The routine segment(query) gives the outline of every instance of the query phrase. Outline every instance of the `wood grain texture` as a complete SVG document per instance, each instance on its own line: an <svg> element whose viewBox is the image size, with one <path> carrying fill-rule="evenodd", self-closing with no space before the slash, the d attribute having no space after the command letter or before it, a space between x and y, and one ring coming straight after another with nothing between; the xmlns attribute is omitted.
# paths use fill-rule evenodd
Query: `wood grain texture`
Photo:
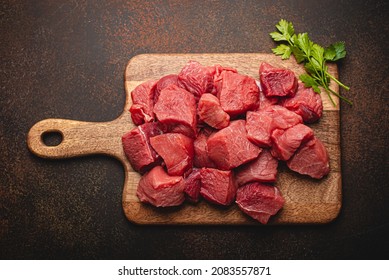
<svg viewBox="0 0 389 280"><path fill-rule="evenodd" d="M128 111L131 105L130 93L138 85L144 81L152 79L157 79L167 74L178 73L189 60L195 60L205 65L212 65L216 64L237 68L240 73L248 75L258 79L258 71L260 63L264 61L293 70L298 76L305 71L294 59L282 60L272 54L255 54L227 53L225 54L144 54L136 56L129 61L124 74L126 95L126 101L124 111L117 119L110 122L95 123L56 119L48 119L37 123L31 128L27 138L28 146L32 152L39 156L47 158L62 158L94 154L103 154L115 157L122 162L125 170L125 178L122 204L126 217L131 221L138 224L237 224L260 225L241 212L235 204L229 207L219 207L203 201L195 205L186 202L182 206L163 209L141 203L136 196L136 190L140 175L134 172L124 154L121 144L121 136L134 127ZM269 224L300 224L327 223L336 218L340 211L342 197L340 151L339 116L339 104L335 107L330 103L326 94L322 93L324 109L323 117L319 122L311 126L315 133L322 141L329 152L331 170L330 174L321 180L311 179L290 171L281 164L276 184L280 189L286 200L284 208L274 217L270 220ZM42 134L52 131L59 132L64 138L58 146L46 146L42 140ZM329 65L329 72L337 78L338 74L336 65ZM333 82L330 87L338 93L339 87ZM334 98L337 104L339 99Z"/></svg>

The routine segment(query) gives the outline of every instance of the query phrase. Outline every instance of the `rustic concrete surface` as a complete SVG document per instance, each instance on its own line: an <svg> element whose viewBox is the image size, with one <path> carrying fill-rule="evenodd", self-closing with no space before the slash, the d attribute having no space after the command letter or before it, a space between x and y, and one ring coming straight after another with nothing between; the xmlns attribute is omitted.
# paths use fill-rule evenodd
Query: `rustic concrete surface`
<svg viewBox="0 0 389 280"><path fill-rule="evenodd" d="M123 1L16 1L8 0L0 3L0 57L1 61L0 124L0 258L5 259L185 259L189 258L202 259L366 259L389 258L388 119L388 78L389 10L387 1ZM341 138L343 178L343 207L339 218L331 224L316 226L242 227L218 226L212 227L136 226L126 220L121 207L121 194L124 175L119 161L101 156L54 161L41 159L28 152L25 136L32 125L45 118L65 118L90 121L108 121L114 119L121 113L124 103L123 71L128 60L139 53L269 52L274 45L268 35L281 17L294 22L296 30L309 32L314 40L324 45L340 40L347 43L347 58L339 65L341 79L353 89L347 95L355 102L353 107L342 103L341 118Z"/></svg>

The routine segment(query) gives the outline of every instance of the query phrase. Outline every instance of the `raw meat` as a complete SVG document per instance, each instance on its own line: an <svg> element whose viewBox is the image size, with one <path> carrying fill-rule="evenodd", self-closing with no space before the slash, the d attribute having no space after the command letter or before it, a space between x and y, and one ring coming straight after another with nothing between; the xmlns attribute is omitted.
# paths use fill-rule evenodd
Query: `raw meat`
<svg viewBox="0 0 389 280"><path fill-rule="evenodd" d="M273 121L272 116L268 113L264 111L252 112L254 111L249 111L246 115L246 122L247 138L253 143L261 147L270 147L271 145L272 119Z"/></svg>
<svg viewBox="0 0 389 280"><path fill-rule="evenodd" d="M295 152L299 148L301 144L313 138L314 134L313 130L307 126L303 124L298 124L285 130L279 129L275 129L272 134L272 143L273 141L271 152L274 157L285 161L289 159Z"/></svg>
<svg viewBox="0 0 389 280"><path fill-rule="evenodd" d="M284 205L285 201L280 192L278 188L274 186L269 186L257 182L253 183L249 183L237 189L236 202L241 210L248 215L257 220L263 224L267 224L271 216L275 215Z"/></svg>
<svg viewBox="0 0 389 280"><path fill-rule="evenodd" d="M185 201L184 189L185 185L182 176L171 176L166 173L164 169L160 166L156 166L146 174L142 176L139 182L137 190L137 196L142 202L146 202L158 207L176 206L181 204Z"/></svg>
<svg viewBox="0 0 389 280"><path fill-rule="evenodd" d="M209 137L213 132L212 130L205 128L199 131L197 138L194 141L194 166L200 168L205 167L216 168L215 164L209 157L207 145L207 141Z"/></svg>
<svg viewBox="0 0 389 280"><path fill-rule="evenodd" d="M277 170L278 164L278 160L273 157L268 149L263 149L257 158L243 165L242 165L235 169L235 181L238 186L241 186L247 183L256 181L259 182L263 182L272 183L276 181Z"/></svg>
<svg viewBox="0 0 389 280"><path fill-rule="evenodd" d="M230 205L233 201L235 197L236 191L236 185L234 184L232 171L224 171L216 169L210 168L203 168L200 170L201 178L201 185L200 194L207 200L213 203L223 205Z"/></svg>
<svg viewBox="0 0 389 280"><path fill-rule="evenodd" d="M279 98L275 96L273 97L266 97L262 90L261 89L260 82L258 81L256 81L256 83L260 90L259 93L259 103L258 110L260 110L265 108L268 106L275 105L278 103L279 99Z"/></svg>
<svg viewBox="0 0 389 280"><path fill-rule="evenodd" d="M299 83L298 89L295 96L290 98L285 98L279 103L283 106L289 110L294 112L300 115L305 123L312 123L316 121L321 118L323 109L322 98L321 100L320 94L314 92L312 88L306 88L303 83Z"/></svg>
<svg viewBox="0 0 389 280"><path fill-rule="evenodd" d="M197 203L201 197L210 202L221 205L230 205L235 199L238 206L245 213L264 224L283 207L285 202L278 188L267 184L276 182L279 159L285 161L291 170L316 178L321 178L330 172L328 154L323 144L303 122L313 122L321 117L323 108L320 96L297 81L292 71L262 63L259 70L260 81L238 73L236 69L218 65L212 66L204 66L194 61L189 61L178 74L171 74L154 81L143 82L131 92L133 103L130 109L133 122L139 126L122 136L123 149L133 168L142 174L136 193L140 200L159 207L175 206L187 201Z"/></svg>
<svg viewBox="0 0 389 280"><path fill-rule="evenodd" d="M208 93L204 93L201 97L198 103L198 114L201 121L203 121L210 126L217 129L221 129L226 127L229 125L230 117L226 112L224 112L217 97Z"/></svg>
<svg viewBox="0 0 389 280"><path fill-rule="evenodd" d="M184 180L185 187L184 191L187 199L192 202L198 202L200 197L201 180L201 176L200 169L194 168L190 174Z"/></svg>
<svg viewBox="0 0 389 280"><path fill-rule="evenodd" d="M197 134L197 129L193 131L193 127L190 127L186 125L175 123L169 123L171 124L164 125L163 128L164 133L179 133L184 135L193 139L195 139L195 138Z"/></svg>
<svg viewBox="0 0 389 280"><path fill-rule="evenodd" d="M173 84L172 84L162 90L158 99L154 106L154 112L156 116L161 123L165 124L169 127L171 132L175 128L174 132L184 132L184 134L190 137L196 135L196 102L193 95L189 92ZM179 130L176 130L178 126Z"/></svg>
<svg viewBox="0 0 389 280"><path fill-rule="evenodd" d="M216 164L219 169L225 170L229 170L256 158L262 149L252 143L247 139L245 125L245 120L236 120L231 122L229 126L215 133L208 138L207 143L209 158Z"/></svg>
<svg viewBox="0 0 389 280"><path fill-rule="evenodd" d="M166 165L168 174L171 175L182 175L192 167L193 163L194 152L193 145L193 139L186 136L182 134L176 133L167 133L155 136L150 138L151 145L154 149L163 159Z"/></svg>
<svg viewBox="0 0 389 280"><path fill-rule="evenodd" d="M213 83L215 71L215 66L202 66L199 62L193 61L189 61L187 65L186 64L178 75L178 81L181 87L185 88L188 91L192 93L197 101L201 96L202 94L206 93L210 93L214 90L213 87Z"/></svg>
<svg viewBox="0 0 389 280"><path fill-rule="evenodd" d="M229 71L225 71L221 73L222 84L221 89L218 95L220 102L221 106L225 112L232 116L236 116L241 115L245 113L250 110L254 110L258 108L259 90L254 79L250 77Z"/></svg>
<svg viewBox="0 0 389 280"><path fill-rule="evenodd" d="M122 136L122 143L125 154L132 166L135 171L142 173L146 171L151 167L161 162L161 158L159 156L151 146L149 141L151 137L162 134L162 131L156 121L151 123L146 123L138 126Z"/></svg>
<svg viewBox="0 0 389 280"><path fill-rule="evenodd" d="M224 67L219 65L215 65L214 85L213 91L211 93L217 96L219 95L222 87L222 81L223 81L222 77L222 73L226 71L228 71L234 73L238 73L238 71L236 69L228 67Z"/></svg>
<svg viewBox="0 0 389 280"><path fill-rule="evenodd" d="M272 123L273 127L273 130L277 128L280 129L286 129L295 125L303 122L302 117L297 114L284 108L284 107L277 105L273 105L275 106L270 106L265 109L265 111L269 113L272 117L273 119Z"/></svg>
<svg viewBox="0 0 389 280"><path fill-rule="evenodd" d="M160 92L165 88L172 84L179 86L178 81L178 75L176 74L169 74L171 75L167 75L159 79L156 85L154 97L154 101L155 103L158 99Z"/></svg>
<svg viewBox="0 0 389 280"><path fill-rule="evenodd" d="M274 105L272 106L268 106L261 110L254 112L247 112L246 121L247 136L249 140L259 146L264 147L270 147L272 143L271 138L271 133L276 129L286 129L302 122L302 118L295 113L290 111L283 107L278 105Z"/></svg>
<svg viewBox="0 0 389 280"><path fill-rule="evenodd" d="M265 62L260 65L259 71L259 75L262 89L266 97L279 96L294 96L297 89L298 84L298 80L297 80L293 71L289 70L285 68L277 68Z"/></svg>
<svg viewBox="0 0 389 280"><path fill-rule="evenodd" d="M307 142L300 147L296 152L287 162L287 166L292 170L304 175L308 175L313 178L319 179L328 174L330 170L328 153L324 145L318 138L314 137L313 139Z"/></svg>
<svg viewBox="0 0 389 280"><path fill-rule="evenodd" d="M146 122L150 122L154 121L155 117L153 112L154 100L154 96L155 88L157 81L150 80L139 85L131 92L132 102L132 106L130 107L130 111L132 119L135 125L139 125Z"/></svg>

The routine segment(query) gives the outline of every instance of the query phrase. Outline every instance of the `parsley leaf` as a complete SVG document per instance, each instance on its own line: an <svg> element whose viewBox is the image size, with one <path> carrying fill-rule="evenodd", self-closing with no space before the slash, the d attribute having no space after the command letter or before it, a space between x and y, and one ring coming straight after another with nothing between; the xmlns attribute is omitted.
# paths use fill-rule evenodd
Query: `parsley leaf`
<svg viewBox="0 0 389 280"><path fill-rule="evenodd" d="M283 35L286 40L289 40L292 36L294 33L294 28L292 23L287 21L283 19L281 19L279 23L276 26L276 27L281 34Z"/></svg>
<svg viewBox="0 0 389 280"><path fill-rule="evenodd" d="M313 44L310 40L307 33L301 33L303 34L298 34L297 37L296 45L301 49L306 56L310 56L310 54L311 48Z"/></svg>
<svg viewBox="0 0 389 280"><path fill-rule="evenodd" d="M345 57L346 55L345 45L344 42L338 42L333 44L332 44L325 50L326 56L325 54L326 58L329 61L336 61L340 59ZM330 54L331 56L328 58L327 58Z"/></svg>
<svg viewBox="0 0 389 280"><path fill-rule="evenodd" d="M271 36L273 40L278 41L287 41L287 40L284 36L284 35L278 32L273 32L269 34L271 35L269 36Z"/></svg>
<svg viewBox="0 0 389 280"><path fill-rule="evenodd" d="M297 63L301 63L305 61L305 56L303 52L297 47L295 46L291 46L292 50L292 52L294 56L296 59Z"/></svg>
<svg viewBox="0 0 389 280"><path fill-rule="evenodd" d="M333 61L333 60L336 56L336 52L333 46L331 45L325 49L324 54L324 58L328 61Z"/></svg>
<svg viewBox="0 0 389 280"><path fill-rule="evenodd" d="M305 87L312 87L313 89L316 93L320 93L319 85L315 79L311 76L307 74L303 74L299 76L300 80L304 83Z"/></svg>
<svg viewBox="0 0 389 280"><path fill-rule="evenodd" d="M277 55L281 55L282 57L282 59L288 59L290 56L292 52L292 50L290 46L284 44L280 44L280 45L273 49L271 50Z"/></svg>

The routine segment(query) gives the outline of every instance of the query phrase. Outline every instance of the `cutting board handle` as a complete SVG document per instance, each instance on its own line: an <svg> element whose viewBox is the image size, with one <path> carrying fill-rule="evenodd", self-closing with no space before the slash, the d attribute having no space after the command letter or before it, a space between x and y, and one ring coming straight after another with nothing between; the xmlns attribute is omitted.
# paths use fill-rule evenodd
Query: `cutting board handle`
<svg viewBox="0 0 389 280"><path fill-rule="evenodd" d="M124 126L120 119L109 122L89 122L61 119L45 119L35 124L30 130L27 137L27 144L30 150L36 155L45 158L65 158L88 155L95 154L104 154L112 156L122 160L124 156L121 141L121 136L131 128L127 125ZM55 146L46 145L43 138L47 133L59 133L62 137L61 142Z"/></svg>

